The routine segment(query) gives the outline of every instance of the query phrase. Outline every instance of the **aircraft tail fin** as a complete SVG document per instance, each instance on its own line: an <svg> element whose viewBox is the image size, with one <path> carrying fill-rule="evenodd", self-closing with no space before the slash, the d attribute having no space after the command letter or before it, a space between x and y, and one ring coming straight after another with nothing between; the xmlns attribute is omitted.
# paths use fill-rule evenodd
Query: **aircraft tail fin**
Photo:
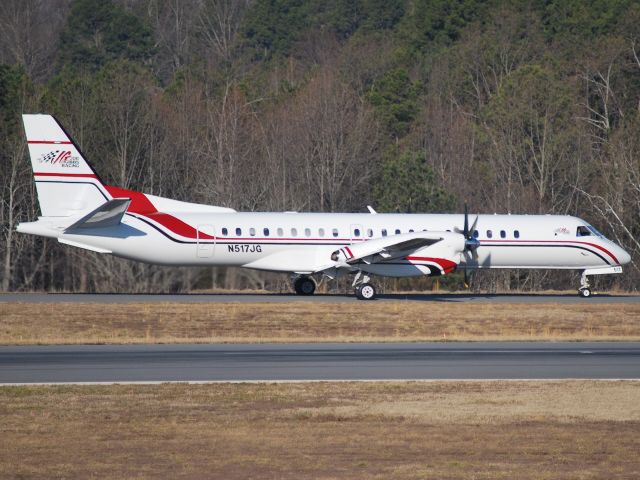
<svg viewBox="0 0 640 480"><path fill-rule="evenodd" d="M91 212L112 198L97 174L86 160L79 148L53 116L42 114L24 114L23 119L42 217L61 217L76 216Z"/></svg>

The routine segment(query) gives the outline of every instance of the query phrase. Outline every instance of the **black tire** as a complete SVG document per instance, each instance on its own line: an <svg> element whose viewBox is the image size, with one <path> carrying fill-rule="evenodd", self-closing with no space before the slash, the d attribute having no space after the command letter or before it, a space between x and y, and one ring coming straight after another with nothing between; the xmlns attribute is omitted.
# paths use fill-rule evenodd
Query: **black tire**
<svg viewBox="0 0 640 480"><path fill-rule="evenodd" d="M358 286L355 290L356 297L360 300L374 300L377 293L375 287L371 284L365 283Z"/></svg>
<svg viewBox="0 0 640 480"><path fill-rule="evenodd" d="M306 277L299 277L294 283L294 289L297 295L301 295L308 296L314 294L316 287L315 281L312 278L304 276Z"/></svg>
<svg viewBox="0 0 640 480"><path fill-rule="evenodd" d="M579 291L579 295L584 298L588 298L591 297L592 293L590 289L588 288L581 288Z"/></svg>

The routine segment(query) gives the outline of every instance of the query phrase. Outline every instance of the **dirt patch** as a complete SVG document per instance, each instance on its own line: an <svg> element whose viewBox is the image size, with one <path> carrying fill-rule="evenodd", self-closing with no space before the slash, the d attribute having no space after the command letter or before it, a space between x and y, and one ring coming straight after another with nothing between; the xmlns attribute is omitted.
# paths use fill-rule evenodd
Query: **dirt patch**
<svg viewBox="0 0 640 480"><path fill-rule="evenodd" d="M523 479L636 478L640 475L640 406L640 382L577 381L573 382L462 382L243 384L119 386L0 387L0 478L273 478L286 479L313 478L412 479L435 478L478 479L513 478Z"/></svg>
<svg viewBox="0 0 640 480"><path fill-rule="evenodd" d="M640 340L640 304L516 304L426 302L391 302L346 304L342 303L216 303L208 304L146 303L106 305L69 303L43 304L0 303L0 344L84 343L259 342L394 341L499 340Z"/></svg>

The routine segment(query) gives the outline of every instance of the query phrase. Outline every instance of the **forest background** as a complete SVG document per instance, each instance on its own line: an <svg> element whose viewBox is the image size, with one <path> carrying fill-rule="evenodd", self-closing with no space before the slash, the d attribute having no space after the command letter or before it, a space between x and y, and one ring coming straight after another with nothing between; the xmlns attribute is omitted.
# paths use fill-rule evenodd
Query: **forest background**
<svg viewBox="0 0 640 480"><path fill-rule="evenodd" d="M111 184L166 197L251 211L362 211L371 204L380 212L460 212L466 200L474 213L572 214L586 219L632 253L632 262L621 276L600 280L602 286L636 290L640 276L637 261L640 249L640 2L625 0L1 0L0 5L0 217L0 290L166 292L210 288L285 288L287 277L235 269L170 268L151 266L100 255L14 232L18 222L36 219L39 213L20 113L46 112L58 116L105 180ZM576 273L511 271L478 273L474 288L491 291L576 287ZM430 287L430 279L410 282L386 282L386 287ZM444 286L459 287L460 276L454 274Z"/></svg>

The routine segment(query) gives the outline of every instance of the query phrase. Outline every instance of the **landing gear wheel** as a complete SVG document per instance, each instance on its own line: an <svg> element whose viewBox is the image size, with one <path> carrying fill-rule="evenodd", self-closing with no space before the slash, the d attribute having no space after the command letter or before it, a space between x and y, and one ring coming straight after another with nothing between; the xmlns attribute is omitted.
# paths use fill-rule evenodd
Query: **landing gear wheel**
<svg viewBox="0 0 640 480"><path fill-rule="evenodd" d="M303 276L298 278L294 282L294 289L297 295L301 295L308 296L314 294L316 287L316 283L311 277Z"/></svg>
<svg viewBox="0 0 640 480"><path fill-rule="evenodd" d="M581 288L579 291L579 295L584 298L587 298L591 296L592 294L590 288Z"/></svg>
<svg viewBox="0 0 640 480"><path fill-rule="evenodd" d="M361 300L371 300L375 299L376 295L376 289L372 284L368 283L364 283L355 288L355 293L357 298Z"/></svg>

